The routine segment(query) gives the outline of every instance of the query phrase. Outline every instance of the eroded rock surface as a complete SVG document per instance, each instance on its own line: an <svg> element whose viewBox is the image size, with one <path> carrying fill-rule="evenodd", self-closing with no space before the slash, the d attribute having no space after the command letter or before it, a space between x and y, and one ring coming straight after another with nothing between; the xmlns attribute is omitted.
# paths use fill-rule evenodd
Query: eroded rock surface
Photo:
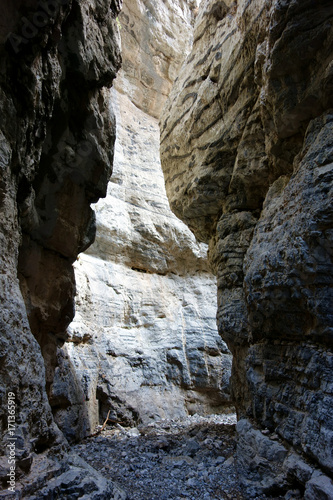
<svg viewBox="0 0 333 500"><path fill-rule="evenodd" d="M72 377L64 377L59 370L53 388L54 398L60 403L56 409L56 419L69 436L77 431L83 437L105 419L109 410L111 419L128 423L186 416L189 412L210 413L230 405L229 381L231 365L230 353L218 334L216 326L216 282L208 267L206 245L199 244L187 227L171 213L166 195L159 156L159 127L156 117L171 83L171 78L191 37L191 12L187 3L157 4L152 12L151 2L126 2L120 17L124 65L112 91L111 101L116 104L117 134L113 174L109 184L107 197L96 205L97 235L95 244L80 257L75 265L78 288L75 319L70 328L70 341L63 350L62 359L68 358L68 370L77 374L84 392L84 408L78 408L83 401L82 394L73 392L66 402L67 384L72 386ZM143 77L149 71L153 84L145 89L148 106L141 94ZM178 46L169 47L169 37L178 37L180 29L184 31ZM73 417L76 410L85 416L85 425ZM135 60L135 79L132 72Z"/></svg>
<svg viewBox="0 0 333 500"><path fill-rule="evenodd" d="M116 19L121 1L75 1L17 2L3 2L4 15L0 35L1 66L0 71L0 149L0 175L1 345L1 463L0 474L4 487L8 489L8 438L16 438L16 492L26 497L53 475L58 475L68 466L48 459L44 454L52 446L54 457L61 458L66 446L66 441L54 423L49 400L56 362L56 348L66 337L66 329L74 314L75 279L72 264L78 253L88 247L94 239L95 219L90 204L106 193L107 182L111 173L115 129L113 113L104 98L104 86L110 86L120 65L119 37ZM14 434L9 436L7 398L9 392L15 394L15 419Z"/></svg>
<svg viewBox="0 0 333 500"><path fill-rule="evenodd" d="M332 3L259 1L220 2L209 0L201 4L195 28L193 49L175 83L162 116L161 154L167 192L173 211L189 225L199 239L209 243L209 255L218 279L218 324L220 333L233 353L232 389L239 417L249 423L240 425L239 456L249 465L248 495L286 491L288 481L295 481L310 499L326 480L314 480L319 469L332 478L332 380L332 285L333 281L332 244L332 32ZM265 440L255 436L266 428L268 441L274 434L285 448L270 464Z"/></svg>
<svg viewBox="0 0 333 500"><path fill-rule="evenodd" d="M192 39L192 26L197 5L197 0L165 0L161 1L145 0L136 0L131 2L125 1L119 17L119 22L122 42L123 71L118 75L116 86L119 91L128 96L133 104L146 113L156 118L160 117L164 104L181 65L189 49Z"/></svg>

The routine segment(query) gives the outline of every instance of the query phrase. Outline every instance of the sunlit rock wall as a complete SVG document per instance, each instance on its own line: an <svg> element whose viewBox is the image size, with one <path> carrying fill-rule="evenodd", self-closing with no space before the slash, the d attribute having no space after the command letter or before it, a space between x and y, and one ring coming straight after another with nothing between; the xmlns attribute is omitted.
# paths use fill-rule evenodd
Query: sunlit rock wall
<svg viewBox="0 0 333 500"><path fill-rule="evenodd" d="M85 405L88 416L87 431L105 418L110 408L113 419L132 423L159 418L183 416L191 412L210 413L230 405L229 383L231 356L225 344L218 335L216 324L216 282L208 267L206 245L199 244L186 226L173 215L169 208L159 156L159 129L157 116L171 85L171 81L191 40L191 11L186 1L153 6L148 2L126 2L120 18L124 65L116 82L116 91L112 91L111 102L116 103L117 133L114 168L106 199L96 205L97 221L97 235L95 243L88 252L80 256L75 266L77 283L76 316L70 328L71 342L66 345L63 355L68 357L84 389ZM71 432L68 421L74 407L68 403L57 409L57 421ZM53 385L60 401L62 392L67 391L59 370L59 384ZM144 76L148 71L152 82L147 86ZM73 395L72 403L80 405L79 397ZM133 77L133 65L137 71Z"/></svg>
<svg viewBox="0 0 333 500"><path fill-rule="evenodd" d="M168 94L191 44L192 38L192 26L196 12L197 0L165 0L161 1L147 0L124 1L123 9L119 16L119 24L123 41L122 48L123 63L122 70L117 79L117 89L122 93L128 96L133 104L146 113L154 117L159 118Z"/></svg>
<svg viewBox="0 0 333 500"><path fill-rule="evenodd" d="M207 0L200 5L194 33L194 45L174 85L161 118L161 157L171 208L194 232L200 240L209 243L209 257L217 277L218 289L218 325L220 333L233 353L232 387L239 418L239 457L249 470L248 495L285 492L293 481L308 498L320 498L328 483L333 491L331 480L319 474L333 476L332 365L332 308L333 298L332 227L333 223L332 204L332 22L333 8L331 2L255 0L221 1ZM284 451L273 446L270 435L279 439ZM270 434L264 437L254 426Z"/></svg>

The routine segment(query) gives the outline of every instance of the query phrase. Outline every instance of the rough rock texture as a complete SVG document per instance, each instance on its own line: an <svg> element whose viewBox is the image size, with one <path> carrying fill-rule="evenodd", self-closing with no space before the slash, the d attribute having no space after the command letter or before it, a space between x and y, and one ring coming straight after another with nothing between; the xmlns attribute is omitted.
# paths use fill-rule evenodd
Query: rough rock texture
<svg viewBox="0 0 333 500"><path fill-rule="evenodd" d="M185 24L187 37L191 37L190 13L187 3L184 16L175 17L183 2L173 2L172 7L162 3L155 6L155 18L151 17L151 3L130 1L124 3L124 10L119 17L122 27L121 32L124 65L115 83L111 98L117 115L117 135L113 175L109 184L107 197L96 205L97 227L96 243L86 253L82 254L75 265L78 288L75 319L69 328L70 338L61 355L63 369L57 370L52 392L56 408L56 420L69 438L86 435L105 419L110 409L112 419L130 423L168 417L173 418L196 412L205 414L217 411L230 404L229 381L231 366L230 352L217 333L216 322L216 282L208 268L206 245L199 244L187 227L171 213L166 195L159 156L159 127L154 115L160 106L169 85L167 78L171 67L175 69L186 46L184 39L170 56L170 64L161 69L158 64L152 69L148 64L151 59L160 61L164 52L169 53L169 27L175 37ZM135 55L137 75L143 75L149 70L154 83L147 91L152 96L147 107L140 95L141 81L132 78L131 68L133 53L132 44L135 39L140 40L140 51ZM85 395L72 389L75 376L79 379ZM163 76L166 84L156 91ZM136 107L140 96L142 110ZM144 29L146 33L142 43L140 37ZM145 46L150 45L150 53L145 53Z"/></svg>
<svg viewBox="0 0 333 500"><path fill-rule="evenodd" d="M220 415L203 416L194 415L180 420L164 420L133 428L128 428L121 426L103 431L97 438L84 441L74 447L75 451L93 467L102 471L105 476L118 484L127 495L125 500L174 500L178 499L213 500L229 499L236 500L248 500L243 496L238 479L238 464L235 458L236 444L235 415Z"/></svg>
<svg viewBox="0 0 333 500"><path fill-rule="evenodd" d="M136 0L134 1L125 1L119 17L119 22L122 42L122 55L123 59L122 72L117 76L116 88L122 93L128 96L133 104L146 113L156 118L160 117L165 101L171 89L172 84L187 53L192 39L192 25L197 4L197 0L165 0L161 1L147 0Z"/></svg>
<svg viewBox="0 0 333 500"><path fill-rule="evenodd" d="M332 107L332 22L333 8L331 2L257 0L230 2L208 0L201 4L195 28L193 49L175 83L162 117L161 154L167 192L173 211L189 225L200 240L210 243L210 260L218 279L218 321L219 331L233 353L232 389L239 417L243 419L239 429L239 455L249 468L248 495L285 491L288 482L295 482L308 498L318 498L320 487L331 483L329 477L317 479L318 470L333 477L332 362L332 298L333 269L332 256ZM267 455L267 446L272 436L282 440L285 451L277 453L273 461ZM260 429L266 429L268 434L263 439L259 437Z"/></svg>
<svg viewBox="0 0 333 500"><path fill-rule="evenodd" d="M156 121L133 107L127 98L118 94L118 127L114 171L109 187L108 196L96 206L97 222L97 240L87 254L82 254L75 266L78 289L75 318L69 329L72 343L66 345L66 350L82 383L87 401L90 426L93 430L99 419L104 420L110 408L114 419L132 421L181 416L193 411L210 412L229 401L229 380L231 365L231 357L216 328L216 283L207 269L206 247L199 246L187 228L170 212L163 186L163 177L158 159L159 132Z"/></svg>
<svg viewBox="0 0 333 500"><path fill-rule="evenodd" d="M7 392L15 393L16 417L14 434L16 438L16 482L17 491L26 487L28 483L40 486L47 475L61 472L64 465L51 464L43 453L51 447L55 455L63 450L66 442L53 420L48 398L56 364L56 348L66 337L65 330L73 317L75 286L72 264L78 254L94 240L95 220L90 204L105 194L108 179L111 173L115 130L114 117L104 99L104 86L110 86L120 65L119 37L116 19L121 1L47 1L42 3L17 1L4 1L0 38L1 65L0 70L0 177L1 343L1 406L1 462L0 475L7 488L8 459L3 455L8 452L8 419ZM23 478L30 471L30 479Z"/></svg>

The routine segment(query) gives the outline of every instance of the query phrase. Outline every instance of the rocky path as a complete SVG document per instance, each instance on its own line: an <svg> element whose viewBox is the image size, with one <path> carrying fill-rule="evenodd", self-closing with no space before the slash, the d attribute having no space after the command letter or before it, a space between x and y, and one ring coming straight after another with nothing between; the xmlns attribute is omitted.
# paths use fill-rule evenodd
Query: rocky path
<svg viewBox="0 0 333 500"><path fill-rule="evenodd" d="M74 447L75 451L92 466L119 486L124 493L121 500L172 500L188 499L195 500L246 499L241 494L234 457L235 449L235 415L214 416L206 418L195 415L183 421L165 421L130 429L117 424L113 429L104 430L98 437L88 439Z"/></svg>

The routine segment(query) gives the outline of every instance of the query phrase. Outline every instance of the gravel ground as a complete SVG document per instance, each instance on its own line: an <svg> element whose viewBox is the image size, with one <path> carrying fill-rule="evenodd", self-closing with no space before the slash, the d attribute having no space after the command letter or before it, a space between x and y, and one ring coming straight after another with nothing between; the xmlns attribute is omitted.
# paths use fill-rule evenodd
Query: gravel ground
<svg viewBox="0 0 333 500"><path fill-rule="evenodd" d="M240 490L234 457L235 449L235 414L206 417L194 415L182 421L163 421L136 428L125 428L118 424L111 429L105 430L98 436L88 439L74 447L75 451L92 466L117 484L126 492L127 500L178 500L182 499L201 500L216 500L225 499L246 500Z"/></svg>

